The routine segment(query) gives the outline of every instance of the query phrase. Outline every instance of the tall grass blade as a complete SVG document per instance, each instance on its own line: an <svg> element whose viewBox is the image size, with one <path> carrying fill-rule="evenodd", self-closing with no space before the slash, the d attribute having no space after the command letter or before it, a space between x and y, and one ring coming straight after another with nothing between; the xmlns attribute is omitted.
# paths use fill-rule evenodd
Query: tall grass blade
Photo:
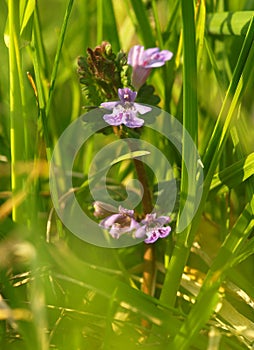
<svg viewBox="0 0 254 350"><path fill-rule="evenodd" d="M234 12L222 12L212 13L208 14L207 19L207 29L210 34L217 35L246 35L249 25L251 20L254 15L254 11L236 11Z"/></svg>
<svg viewBox="0 0 254 350"><path fill-rule="evenodd" d="M145 8L144 3L140 0L130 0L131 3L136 17L137 23L137 27L138 33L139 33L146 48L152 47L156 46L154 37L151 25L148 16L148 14Z"/></svg>
<svg viewBox="0 0 254 350"><path fill-rule="evenodd" d="M195 22L194 15L194 9L192 1L182 1L183 35L183 122L183 126L192 138L193 142L197 144L198 134L197 92L197 73L196 50ZM189 225L183 230L177 225L177 240L166 276L163 288L161 294L161 299L166 305L173 306L176 298L176 294L179 286L181 277L189 252L190 246L185 245L189 234ZM195 201L186 203L187 193L196 199L196 178L198 161L193 154L189 154L190 148L185 133L183 135L182 159L186 159L190 162L187 166L182 160L181 190L179 219L184 214L184 222L188 221L188 211L192 212ZM188 173L187 168L192 170Z"/></svg>
<svg viewBox="0 0 254 350"><path fill-rule="evenodd" d="M57 76L59 63L61 58L61 53L66 33L67 27L71 12L74 0L69 0L64 17L63 23L61 29L57 48L53 67L51 77L49 92L46 109L46 117L48 117L51 105L52 95L54 90L56 78Z"/></svg>

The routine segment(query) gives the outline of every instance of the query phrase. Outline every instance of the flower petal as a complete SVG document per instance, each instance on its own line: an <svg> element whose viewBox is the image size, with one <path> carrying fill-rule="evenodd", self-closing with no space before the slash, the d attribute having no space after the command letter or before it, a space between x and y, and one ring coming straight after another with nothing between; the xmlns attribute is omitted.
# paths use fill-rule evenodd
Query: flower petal
<svg viewBox="0 0 254 350"><path fill-rule="evenodd" d="M119 213L127 215L131 217L133 217L134 213L134 210L130 209L127 209L123 207L120 205L118 208Z"/></svg>
<svg viewBox="0 0 254 350"><path fill-rule="evenodd" d="M159 67L164 65L166 61L171 59L173 55L173 53L167 50L163 50L159 52L159 50L155 51L155 49L149 49L144 52L144 59L143 66L147 68L154 68Z"/></svg>
<svg viewBox="0 0 254 350"><path fill-rule="evenodd" d="M170 217L166 216L161 216L157 218L156 221L156 222L160 224L160 226L162 226L169 222L170 222Z"/></svg>
<svg viewBox="0 0 254 350"><path fill-rule="evenodd" d="M148 224L155 221L156 219L156 213L149 213L151 214L146 214L145 219L142 220L141 223L146 224Z"/></svg>
<svg viewBox="0 0 254 350"><path fill-rule="evenodd" d="M134 67L133 65L132 78L132 83L133 87L137 90L143 85L144 85L150 74L151 70L150 68L143 67L142 65Z"/></svg>
<svg viewBox="0 0 254 350"><path fill-rule="evenodd" d="M160 53L161 57L163 57L164 61L170 60L173 56L173 53L171 51L167 50L162 50Z"/></svg>
<svg viewBox="0 0 254 350"><path fill-rule="evenodd" d="M144 225L140 227L136 230L135 235L136 238L142 238L146 237L146 225Z"/></svg>
<svg viewBox="0 0 254 350"><path fill-rule="evenodd" d="M112 226L109 232L112 237L116 239L117 239L122 235L126 233L130 232L130 228L128 226L122 227L120 226L122 225L120 225L116 223L117 224L112 225Z"/></svg>
<svg viewBox="0 0 254 350"><path fill-rule="evenodd" d="M101 107L111 110L113 110L118 103L119 105L119 101L115 101L113 102L104 102L100 104Z"/></svg>
<svg viewBox="0 0 254 350"><path fill-rule="evenodd" d="M103 117L103 118L105 121L106 122L110 125L115 126L121 125L123 122L123 117L124 117L122 112L117 113L119 114L113 114L115 113L109 114L105 114Z"/></svg>
<svg viewBox="0 0 254 350"><path fill-rule="evenodd" d="M153 243L159 239L157 238L160 238L159 232L157 230L153 230L155 231L147 232L148 238L143 241L146 243Z"/></svg>
<svg viewBox="0 0 254 350"><path fill-rule="evenodd" d="M99 224L99 226L100 226L107 229L113 225L118 219L122 217L122 214L117 213L119 214L114 214L109 216L101 221Z"/></svg>
<svg viewBox="0 0 254 350"><path fill-rule="evenodd" d="M143 60L144 60L149 57L150 57L155 54L159 52L159 48L155 47L157 48L151 48L144 50L143 56Z"/></svg>
<svg viewBox="0 0 254 350"><path fill-rule="evenodd" d="M128 55L128 59L127 63L133 67L139 66L142 65L143 54L144 50L144 46L138 45L134 45L130 50Z"/></svg>
<svg viewBox="0 0 254 350"><path fill-rule="evenodd" d="M137 117L135 112L134 112L130 110L126 110L123 114L122 123L128 127L131 128L137 128L143 126L144 122L144 120L140 118Z"/></svg>
<svg viewBox="0 0 254 350"><path fill-rule="evenodd" d="M119 87L118 92L118 94L119 98L122 103L129 102L134 102L134 101L136 98L137 92L135 91L130 90L129 88L125 88L121 89Z"/></svg>
<svg viewBox="0 0 254 350"><path fill-rule="evenodd" d="M134 219L132 217L130 225L130 231L137 230L140 228L140 224Z"/></svg>
<svg viewBox="0 0 254 350"><path fill-rule="evenodd" d="M171 231L171 227L169 226L166 227L158 228L158 230L157 230L159 234L160 238L164 238L168 236Z"/></svg>
<svg viewBox="0 0 254 350"><path fill-rule="evenodd" d="M144 114L149 112L153 109L152 108L147 106L136 103L134 103L134 106L137 111L141 114Z"/></svg>

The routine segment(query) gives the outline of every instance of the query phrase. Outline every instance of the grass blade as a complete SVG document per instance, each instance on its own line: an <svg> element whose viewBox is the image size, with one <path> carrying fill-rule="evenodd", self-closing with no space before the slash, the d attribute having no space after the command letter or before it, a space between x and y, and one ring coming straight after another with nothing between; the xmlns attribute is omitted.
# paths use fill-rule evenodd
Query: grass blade
<svg viewBox="0 0 254 350"><path fill-rule="evenodd" d="M183 90L184 94L183 111L183 125L190 135L195 143L197 142L198 123L197 102L197 91L196 89L197 79L196 44L195 31L194 9L192 1L182 1L183 33L183 48L184 52L183 65ZM177 292L184 267L189 254L190 245L188 246L185 244L188 238L189 232L189 225L182 233L180 227L177 228L178 232L176 246L173 252L172 259L167 272L163 288L161 294L161 299L166 305L173 306L175 301ZM187 167L183 162L182 167L180 209L179 217L184 214L184 210L192 210L195 203L188 203L188 208L185 202L186 194L192 194L195 199L196 189L197 159L193 159L193 155L188 154L189 150L187 139L183 135L182 159L188 159L190 163ZM191 169L188 173L186 168Z"/></svg>
<svg viewBox="0 0 254 350"><path fill-rule="evenodd" d="M67 8L65 14L60 34L57 48L53 67L50 84L48 99L46 109L46 117L48 117L50 109L53 91L54 91L55 83L57 75L59 63L60 61L63 44L65 37L66 32L68 23L72 8L74 0L69 0Z"/></svg>
<svg viewBox="0 0 254 350"><path fill-rule="evenodd" d="M219 301L220 297L219 292L219 288L226 275L227 270L231 267L233 260L239 249L247 238L254 224L253 214L254 198L254 194L251 201L247 205L230 233L227 237L212 265L202 286L195 305L193 307L171 345L171 350L187 350L194 340L199 330L203 327L210 317Z"/></svg>
<svg viewBox="0 0 254 350"><path fill-rule="evenodd" d="M254 15L254 11L238 11L240 12L234 11L236 12L220 12L208 14L207 19L207 29L210 34L217 35L246 35L251 20Z"/></svg>
<svg viewBox="0 0 254 350"><path fill-rule="evenodd" d="M218 118L206 152L203 159L205 171L211 176L214 171L223 148L237 104L245 88L252 69L251 63L253 59L254 51L253 43L254 39L254 21L252 19L238 61L229 87Z"/></svg>
<svg viewBox="0 0 254 350"><path fill-rule="evenodd" d="M254 153L251 154L242 159L238 161L232 165L215 174L212 181L211 185L210 190L216 190L220 189L221 190L225 189L225 185L228 188L233 188L237 186L249 178L254 174Z"/></svg>
<svg viewBox="0 0 254 350"><path fill-rule="evenodd" d="M142 1L140 0L131 0L131 3L137 20L138 30L139 33L146 48L156 47L154 36L148 17L147 12Z"/></svg>

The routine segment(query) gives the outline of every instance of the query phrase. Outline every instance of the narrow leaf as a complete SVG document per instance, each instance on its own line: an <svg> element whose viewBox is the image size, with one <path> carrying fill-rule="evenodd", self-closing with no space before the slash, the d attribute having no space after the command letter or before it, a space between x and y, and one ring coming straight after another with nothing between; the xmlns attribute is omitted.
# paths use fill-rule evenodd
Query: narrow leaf
<svg viewBox="0 0 254 350"><path fill-rule="evenodd" d="M217 35L244 35L246 34L251 20L254 15L254 11L242 11L238 12L236 11L234 12L219 12L211 14L208 14L207 19L207 29L210 34Z"/></svg>

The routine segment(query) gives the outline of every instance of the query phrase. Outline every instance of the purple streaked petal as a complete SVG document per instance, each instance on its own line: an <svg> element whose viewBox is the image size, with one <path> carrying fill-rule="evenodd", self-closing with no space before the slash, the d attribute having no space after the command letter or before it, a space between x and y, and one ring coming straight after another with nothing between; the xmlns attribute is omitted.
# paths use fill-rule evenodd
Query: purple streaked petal
<svg viewBox="0 0 254 350"><path fill-rule="evenodd" d="M160 53L161 58L165 59L164 60L164 61L169 60L173 57L173 53L171 51L167 50L162 50Z"/></svg>
<svg viewBox="0 0 254 350"><path fill-rule="evenodd" d="M113 102L104 102L100 104L101 107L111 110L113 110L118 103L119 105L119 101L115 101Z"/></svg>
<svg viewBox="0 0 254 350"><path fill-rule="evenodd" d="M139 114L144 114L149 112L153 109L152 108L147 106L136 103L134 103L134 106L137 112L141 113Z"/></svg>
<svg viewBox="0 0 254 350"><path fill-rule="evenodd" d="M157 48L151 48L144 50L143 56L143 60L144 59L153 55L154 54L159 52L159 48L155 47Z"/></svg>
<svg viewBox="0 0 254 350"><path fill-rule="evenodd" d="M124 113L123 114L123 119L122 123L126 125L127 127L131 128L135 128L142 127L144 123L144 120L140 118L136 117L136 113L130 112L126 112Z"/></svg>
<svg viewBox="0 0 254 350"><path fill-rule="evenodd" d="M147 69L150 68L157 68L161 67L166 63L163 61L154 61L152 62L151 62L146 65Z"/></svg>
<svg viewBox="0 0 254 350"><path fill-rule="evenodd" d="M153 243L159 239L157 238L160 238L159 232L157 231L153 231L148 233L147 232L148 238L144 240L144 242L150 244L148 243Z"/></svg>
<svg viewBox="0 0 254 350"><path fill-rule="evenodd" d="M111 113L113 114L105 114L103 117L103 118L105 121L106 122L110 125L115 126L121 125L123 122L123 118L124 116L122 112L121 112L117 114Z"/></svg>
<svg viewBox="0 0 254 350"><path fill-rule="evenodd" d="M107 229L108 228L112 226L116 221L122 217L122 214L117 213L119 214L114 214L102 220L99 224L99 226L100 226Z"/></svg>
<svg viewBox="0 0 254 350"><path fill-rule="evenodd" d="M119 98L122 103L127 102L134 102L134 101L136 98L137 92L135 91L130 90L129 88L125 88L121 89L119 87L118 91L118 94Z"/></svg>
<svg viewBox="0 0 254 350"><path fill-rule="evenodd" d="M171 59L173 55L171 51L165 50L160 51L159 48L150 48L144 51L144 47L139 45L134 45L130 50L128 55L128 59L127 63L133 67L132 76L132 85L138 90L146 81L150 73L151 68L160 67L164 65L166 61Z"/></svg>
<svg viewBox="0 0 254 350"><path fill-rule="evenodd" d="M171 227L169 226L165 227L162 227L157 229L157 230L159 234L160 238L164 238L168 236L171 231Z"/></svg>
<svg viewBox="0 0 254 350"><path fill-rule="evenodd" d="M170 51L164 50L161 52L156 53L149 57L144 62L144 66L147 68L153 68L160 67L164 65L166 61L171 59L173 55Z"/></svg>
<svg viewBox="0 0 254 350"><path fill-rule="evenodd" d="M144 67L140 65L140 66L133 67L132 76L132 85L133 85L135 89L139 90L140 87L145 83L148 78L150 74L151 70L150 68L144 68Z"/></svg>
<svg viewBox="0 0 254 350"><path fill-rule="evenodd" d="M144 47L140 45L134 45L130 50L128 55L128 59L127 63L133 67L137 66L142 65L142 59L144 51Z"/></svg>

